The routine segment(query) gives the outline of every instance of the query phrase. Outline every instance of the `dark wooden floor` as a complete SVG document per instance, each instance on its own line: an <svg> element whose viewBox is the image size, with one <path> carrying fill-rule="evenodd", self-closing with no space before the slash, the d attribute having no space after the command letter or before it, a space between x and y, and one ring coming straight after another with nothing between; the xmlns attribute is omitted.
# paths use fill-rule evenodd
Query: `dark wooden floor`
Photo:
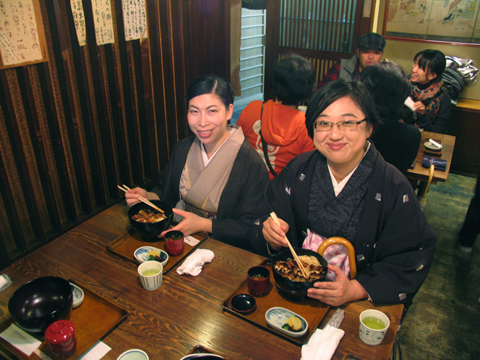
<svg viewBox="0 0 480 360"><path fill-rule="evenodd" d="M431 359L453 359L460 360L480 359L480 348L478 344L478 320L480 316L480 240L475 244L473 253L468 255L459 252L457 248L457 237L473 194L476 178L451 174L446 182L431 186L425 211L429 223L437 237L437 247L432 268L426 281L415 298L414 303L409 309L398 336L404 360Z"/></svg>

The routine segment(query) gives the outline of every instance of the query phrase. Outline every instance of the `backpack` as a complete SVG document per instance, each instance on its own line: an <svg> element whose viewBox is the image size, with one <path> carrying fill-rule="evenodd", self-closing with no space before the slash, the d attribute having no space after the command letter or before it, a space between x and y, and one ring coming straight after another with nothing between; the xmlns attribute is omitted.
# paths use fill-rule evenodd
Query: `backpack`
<svg viewBox="0 0 480 360"><path fill-rule="evenodd" d="M463 90L465 86L465 81L462 75L456 70L452 68L446 68L442 76L443 85L447 89L450 96L452 102L456 103L460 94Z"/></svg>

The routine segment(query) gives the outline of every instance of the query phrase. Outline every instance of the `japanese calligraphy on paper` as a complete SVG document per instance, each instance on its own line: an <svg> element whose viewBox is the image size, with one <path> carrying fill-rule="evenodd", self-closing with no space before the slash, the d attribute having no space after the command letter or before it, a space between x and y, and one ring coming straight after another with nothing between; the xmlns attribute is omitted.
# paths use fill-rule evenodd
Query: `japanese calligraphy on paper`
<svg viewBox="0 0 480 360"><path fill-rule="evenodd" d="M95 28L96 39L97 45L102 45L107 44L114 43L114 32L112 15L111 8L111 0L92 0L92 6Z"/></svg>
<svg viewBox="0 0 480 360"><path fill-rule="evenodd" d="M42 54L34 7L33 0L0 0L0 49L2 56L2 61L4 66L40 60L42 59Z"/></svg>
<svg viewBox="0 0 480 360"><path fill-rule="evenodd" d="M77 37L80 46L86 46L86 35L85 18L82 0L70 0L73 19L76 30Z"/></svg>
<svg viewBox="0 0 480 360"><path fill-rule="evenodd" d="M146 27L146 17L145 0L122 0L125 35L125 40L128 41L137 39L141 39L143 34Z"/></svg>

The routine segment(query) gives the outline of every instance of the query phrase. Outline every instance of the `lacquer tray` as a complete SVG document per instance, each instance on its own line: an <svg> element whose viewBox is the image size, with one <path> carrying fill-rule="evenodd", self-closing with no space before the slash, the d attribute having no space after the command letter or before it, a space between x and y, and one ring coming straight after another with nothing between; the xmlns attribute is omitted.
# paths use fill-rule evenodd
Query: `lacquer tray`
<svg viewBox="0 0 480 360"><path fill-rule="evenodd" d="M291 342L300 346L308 342L310 337L328 313L329 306L313 299L308 299L304 301L295 301L288 298L277 289L273 275L271 262L267 260L261 264L270 270L270 289L267 295L260 297L255 297L257 308L253 313L247 314L241 314L232 309L231 304L231 300L235 295L243 293L249 294L246 280L241 284L239 288L232 293L222 304L225 310L270 332ZM284 334L268 326L265 318L265 314L271 307L282 307L292 311L301 316L308 322L308 330L302 337L294 338Z"/></svg>
<svg viewBox="0 0 480 360"><path fill-rule="evenodd" d="M127 317L127 312L116 305L104 299L77 283L74 283L84 290L84 301L79 307L72 309L69 320L74 324L77 341L76 353L69 358L76 359L89 350L96 343L107 335ZM35 352L28 356L6 341L2 338L0 338L1 345L18 358L22 359L35 360L42 359ZM51 352L49 346L42 336L33 336L43 343L38 349L52 359L60 359ZM11 318L8 326L14 321Z"/></svg>
<svg viewBox="0 0 480 360"><path fill-rule="evenodd" d="M131 230L113 241L107 245L107 250L119 256L124 259L134 263L138 265L134 255L135 250L142 246L150 246L165 250L165 244L164 240L159 238L157 242L148 242L142 239L141 235ZM164 275L166 273L180 262L205 240L208 238L208 233L204 232L200 232L192 235L190 235L200 241L197 245L191 246L185 242L183 254L176 256L169 256L168 262L164 267Z"/></svg>

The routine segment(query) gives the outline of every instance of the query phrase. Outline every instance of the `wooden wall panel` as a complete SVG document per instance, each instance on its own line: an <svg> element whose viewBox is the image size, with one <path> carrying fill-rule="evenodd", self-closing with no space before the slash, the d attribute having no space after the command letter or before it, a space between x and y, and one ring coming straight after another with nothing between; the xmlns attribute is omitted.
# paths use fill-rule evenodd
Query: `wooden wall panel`
<svg viewBox="0 0 480 360"><path fill-rule="evenodd" d="M48 56L48 62L0 70L0 217L0 269L113 203L123 200L123 194L116 188L117 184L147 187L157 183L175 142L190 135L186 117L186 86L195 77L208 73L229 77L229 0L146 0L148 33L144 41L124 41L122 0L111 0L115 43L97 46L91 0L82 0L85 16L87 44L79 47L69 0L38 0L44 26Z"/></svg>

